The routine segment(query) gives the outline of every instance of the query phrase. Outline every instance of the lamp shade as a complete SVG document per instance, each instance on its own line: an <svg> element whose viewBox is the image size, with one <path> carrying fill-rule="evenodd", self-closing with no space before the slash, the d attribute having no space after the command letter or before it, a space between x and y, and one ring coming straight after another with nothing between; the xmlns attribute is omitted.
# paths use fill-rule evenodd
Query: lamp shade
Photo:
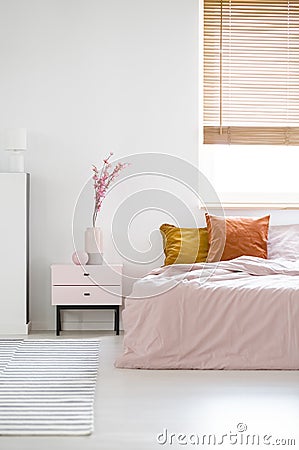
<svg viewBox="0 0 299 450"><path fill-rule="evenodd" d="M25 128L10 128L5 130L4 135L4 145L6 150L26 150L27 148L27 129Z"/></svg>

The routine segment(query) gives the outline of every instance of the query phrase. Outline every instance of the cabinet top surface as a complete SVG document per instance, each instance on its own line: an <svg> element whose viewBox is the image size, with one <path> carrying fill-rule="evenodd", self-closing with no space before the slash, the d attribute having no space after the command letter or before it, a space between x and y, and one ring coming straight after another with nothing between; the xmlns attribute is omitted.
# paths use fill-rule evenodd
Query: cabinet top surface
<svg viewBox="0 0 299 450"><path fill-rule="evenodd" d="M113 267L117 268L119 267L123 267L123 264L110 264L92 265L87 265L89 264L82 265L78 265L70 263L67 263L63 264L52 264L50 267L52 268L57 267L69 267L88 268L98 268L98 269L102 268Z"/></svg>
<svg viewBox="0 0 299 450"><path fill-rule="evenodd" d="M24 172L0 172L0 176L28 176L29 174L30 173Z"/></svg>

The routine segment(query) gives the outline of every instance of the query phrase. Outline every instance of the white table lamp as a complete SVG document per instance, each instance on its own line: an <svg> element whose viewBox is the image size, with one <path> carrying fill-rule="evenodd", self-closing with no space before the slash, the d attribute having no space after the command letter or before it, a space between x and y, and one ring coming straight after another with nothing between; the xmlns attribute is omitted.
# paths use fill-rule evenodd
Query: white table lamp
<svg viewBox="0 0 299 450"><path fill-rule="evenodd" d="M10 152L10 172L24 172L24 152L27 148L27 128L10 128L5 130L4 135L4 145L6 150Z"/></svg>

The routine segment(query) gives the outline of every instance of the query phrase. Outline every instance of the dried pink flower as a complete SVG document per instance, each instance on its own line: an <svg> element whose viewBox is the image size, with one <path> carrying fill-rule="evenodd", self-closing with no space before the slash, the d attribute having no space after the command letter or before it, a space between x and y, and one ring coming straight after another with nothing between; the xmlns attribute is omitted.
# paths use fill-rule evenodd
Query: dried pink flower
<svg viewBox="0 0 299 450"><path fill-rule="evenodd" d="M103 200L106 196L108 188L118 175L120 171L127 167L130 164L118 162L113 169L113 167L109 160L113 154L111 151L108 156L103 160L103 164L100 174L97 166L93 165L92 170L94 173L92 178L94 181L95 198L95 203L93 215L92 219L93 227L95 227L97 216L101 208Z"/></svg>

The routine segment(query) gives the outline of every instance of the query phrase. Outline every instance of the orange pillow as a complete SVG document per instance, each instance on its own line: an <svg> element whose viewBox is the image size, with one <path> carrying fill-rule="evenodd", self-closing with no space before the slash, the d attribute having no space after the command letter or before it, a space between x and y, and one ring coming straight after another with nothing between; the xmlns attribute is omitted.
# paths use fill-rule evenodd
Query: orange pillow
<svg viewBox="0 0 299 450"><path fill-rule="evenodd" d="M210 246L207 259L207 262L215 262L221 260L230 260L245 255L263 258L267 259L267 244L270 215L260 218L238 217L222 217L211 215L205 213Z"/></svg>

